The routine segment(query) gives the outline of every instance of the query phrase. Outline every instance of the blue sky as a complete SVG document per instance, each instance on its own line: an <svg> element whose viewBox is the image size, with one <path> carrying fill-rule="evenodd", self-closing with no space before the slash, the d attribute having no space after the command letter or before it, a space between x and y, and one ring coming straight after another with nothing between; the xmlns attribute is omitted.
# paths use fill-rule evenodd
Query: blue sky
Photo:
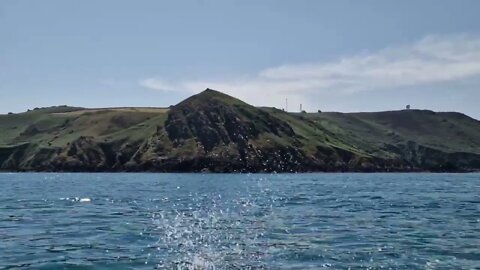
<svg viewBox="0 0 480 270"><path fill-rule="evenodd" d="M126 1L112 0L92 1L45 0L41 1L5 0L0 2L0 113L24 111L29 108L64 104L89 107L128 106L168 106L208 87L231 94L255 105L283 107L285 98L289 99L289 109L296 110L301 102L308 111L371 111L399 109L410 103L413 108L463 112L480 119L480 29L480 1L455 0L353 1L257 1L194 1Z"/></svg>

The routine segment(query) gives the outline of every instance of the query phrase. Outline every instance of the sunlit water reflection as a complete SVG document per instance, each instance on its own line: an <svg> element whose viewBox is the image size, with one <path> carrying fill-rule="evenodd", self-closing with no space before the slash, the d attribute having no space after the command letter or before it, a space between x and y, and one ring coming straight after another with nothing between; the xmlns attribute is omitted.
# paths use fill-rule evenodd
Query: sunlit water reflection
<svg viewBox="0 0 480 270"><path fill-rule="evenodd" d="M0 268L51 269L77 268L84 269L276 269L382 269L474 269L480 265L480 174L281 174L277 175L205 174L0 174Z"/></svg>

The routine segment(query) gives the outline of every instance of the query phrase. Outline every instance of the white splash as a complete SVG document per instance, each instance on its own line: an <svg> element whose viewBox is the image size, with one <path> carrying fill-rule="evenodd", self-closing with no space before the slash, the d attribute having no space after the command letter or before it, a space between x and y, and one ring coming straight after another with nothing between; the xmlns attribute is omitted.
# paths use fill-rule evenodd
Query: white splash
<svg viewBox="0 0 480 270"><path fill-rule="evenodd" d="M157 209L152 212L151 218L155 229L150 233L158 236L158 240L155 244L157 251L150 260L157 264L158 268L165 269L188 270L252 269L263 269L264 261L268 256L264 239L265 230L271 217L271 206L273 199L270 194L270 186L266 187L264 181L261 181L258 187L251 190L241 191L228 197L221 193L211 192L188 194L188 200L159 200ZM263 200L258 200L258 192L266 193L259 197Z"/></svg>
<svg viewBox="0 0 480 270"><path fill-rule="evenodd" d="M198 255L194 255L191 267L189 267L189 270L215 270L215 265L211 262L205 259Z"/></svg>

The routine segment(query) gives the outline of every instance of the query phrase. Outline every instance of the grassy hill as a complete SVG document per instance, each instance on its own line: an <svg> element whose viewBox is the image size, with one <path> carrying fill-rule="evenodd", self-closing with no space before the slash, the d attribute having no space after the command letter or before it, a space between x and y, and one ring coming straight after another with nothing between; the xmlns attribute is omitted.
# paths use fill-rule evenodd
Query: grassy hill
<svg viewBox="0 0 480 270"><path fill-rule="evenodd" d="M37 109L19 114L0 115L0 170L9 171L209 171L224 172L237 171L248 172L271 171L285 172L310 171L467 171L480 169L480 122L460 113L436 112L421 110L411 110L365 113L289 113L273 108L257 108L217 91L208 89L169 108L114 108L92 109L62 106Z"/></svg>

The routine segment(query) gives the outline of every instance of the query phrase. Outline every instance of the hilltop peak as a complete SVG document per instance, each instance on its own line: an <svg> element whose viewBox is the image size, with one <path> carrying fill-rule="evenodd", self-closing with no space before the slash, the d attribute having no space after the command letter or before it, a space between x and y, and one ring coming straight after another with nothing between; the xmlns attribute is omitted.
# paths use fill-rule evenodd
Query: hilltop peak
<svg viewBox="0 0 480 270"><path fill-rule="evenodd" d="M214 89L208 88L206 88L206 89L196 95L196 96L200 96L217 97L226 97L231 98L233 99L234 97L228 95L220 91Z"/></svg>
<svg viewBox="0 0 480 270"><path fill-rule="evenodd" d="M201 92L196 96L201 96L218 97L225 97L233 99L235 99L235 98L231 96L220 91L209 88L207 88L203 91Z"/></svg>
<svg viewBox="0 0 480 270"><path fill-rule="evenodd" d="M230 105L237 104L248 105L240 100L236 98L224 93L220 91L208 88L203 91L184 100L175 106L188 105L197 107L198 106L211 104L213 102L218 102Z"/></svg>
<svg viewBox="0 0 480 270"><path fill-rule="evenodd" d="M210 93L208 92L215 93L221 93L221 92L210 88L206 88L203 92L204 93Z"/></svg>

